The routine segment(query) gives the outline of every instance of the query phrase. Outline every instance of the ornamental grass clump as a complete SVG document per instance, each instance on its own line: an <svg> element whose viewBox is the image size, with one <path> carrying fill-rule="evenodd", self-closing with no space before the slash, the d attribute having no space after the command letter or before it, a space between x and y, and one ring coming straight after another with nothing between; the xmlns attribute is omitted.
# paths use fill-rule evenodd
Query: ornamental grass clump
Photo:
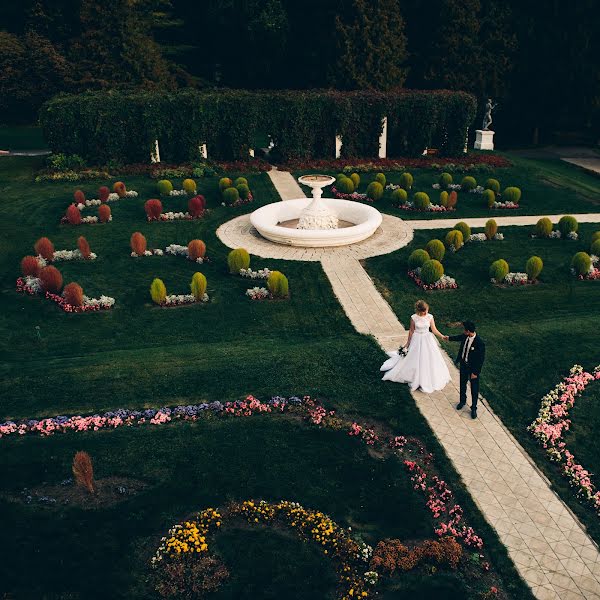
<svg viewBox="0 0 600 600"><path fill-rule="evenodd" d="M458 251L464 244L464 239L461 231L457 229L453 229L447 233L445 239L445 243L448 248L454 251Z"/></svg>
<svg viewBox="0 0 600 600"><path fill-rule="evenodd" d="M465 222L458 222L454 227L454 229L459 231L462 233L463 241L468 240L471 234L471 229L469 225Z"/></svg>
<svg viewBox="0 0 600 600"><path fill-rule="evenodd" d="M438 239L432 239L426 244L425 249L429 255L431 259L437 260L441 262L444 257L446 249L442 241Z"/></svg>
<svg viewBox="0 0 600 600"><path fill-rule="evenodd" d="M375 181L380 183L382 187L384 187L385 188L387 180L385 174L381 172L378 172L375 177Z"/></svg>
<svg viewBox="0 0 600 600"><path fill-rule="evenodd" d="M57 294L60 292L63 284L63 278L59 270L55 267L50 265L41 269L39 276L42 289L46 292Z"/></svg>
<svg viewBox="0 0 600 600"><path fill-rule="evenodd" d="M250 265L250 256L248 252L243 248L239 248L233 250L229 252L227 260L229 272L233 274L239 274L241 269L248 269Z"/></svg>
<svg viewBox="0 0 600 600"><path fill-rule="evenodd" d="M407 191L402 188L398 188L392 192L392 200L400 205L406 204L408 200L408 196Z"/></svg>
<svg viewBox="0 0 600 600"><path fill-rule="evenodd" d="M182 186L185 192L190 195L196 193L197 187L197 185L194 179L188 178L183 180Z"/></svg>
<svg viewBox="0 0 600 600"><path fill-rule="evenodd" d="M101 204L98 208L98 217L100 222L102 223L106 223L110 221L111 217L111 209L109 205L107 204Z"/></svg>
<svg viewBox="0 0 600 600"><path fill-rule="evenodd" d="M412 175L408 172L403 172L400 177L399 182L400 187L408 191L410 191L412 188L414 181L414 179Z"/></svg>
<svg viewBox="0 0 600 600"><path fill-rule="evenodd" d="M85 195L83 191L81 190L76 190L74 193L74 198L75 204L85 204Z"/></svg>
<svg viewBox="0 0 600 600"><path fill-rule="evenodd" d="M188 211L192 217L196 218L200 217L204 213L206 206L206 201L203 195L196 195L189 199L188 204Z"/></svg>
<svg viewBox="0 0 600 600"><path fill-rule="evenodd" d="M449 193L444 190L440 192L439 200L439 204L443 207L446 208L448 207L448 203Z"/></svg>
<svg viewBox="0 0 600 600"><path fill-rule="evenodd" d="M224 177L219 180L219 189L222 193L225 189L232 187L233 183L231 179L227 177Z"/></svg>
<svg viewBox="0 0 600 600"><path fill-rule="evenodd" d="M98 196L101 202L103 203L107 201L109 197L110 193L110 189L106 186L100 186L98 190Z"/></svg>
<svg viewBox="0 0 600 600"><path fill-rule="evenodd" d="M83 290L81 286L75 282L71 282L64 287L63 295L68 305L80 307L83 305Z"/></svg>
<svg viewBox="0 0 600 600"><path fill-rule="evenodd" d="M21 261L20 265L22 274L24 276L39 277L41 266L36 256L25 256Z"/></svg>
<svg viewBox="0 0 600 600"><path fill-rule="evenodd" d="M571 233L576 233L578 229L578 222L575 217L569 215L565 215L559 220L558 224L558 228L564 238Z"/></svg>
<svg viewBox="0 0 600 600"><path fill-rule="evenodd" d="M444 190L450 185L453 183L453 178L451 174L446 172L440 174L438 181L439 184L441 189Z"/></svg>
<svg viewBox="0 0 600 600"><path fill-rule="evenodd" d="M492 240L497 233L498 229L498 227L497 222L493 219L489 219L485 224L485 235L488 240Z"/></svg>
<svg viewBox="0 0 600 600"><path fill-rule="evenodd" d="M74 225L79 225L82 219L80 211L75 204L70 204L66 211L66 219L69 224Z"/></svg>
<svg viewBox="0 0 600 600"><path fill-rule="evenodd" d="M458 200L458 193L455 191L451 191L448 197L447 206L448 209L452 209L456 207Z"/></svg>
<svg viewBox="0 0 600 600"><path fill-rule="evenodd" d="M123 199L126 195L126 187L124 183L120 181L114 183L113 188L113 192L117 193L118 197Z"/></svg>
<svg viewBox="0 0 600 600"><path fill-rule="evenodd" d="M477 182L475 178L471 176L466 176L462 179L461 186L461 190L469 192L473 190L477 187Z"/></svg>
<svg viewBox="0 0 600 600"><path fill-rule="evenodd" d="M423 266L422 265L428 260L430 260L430 256L426 250L421 249L417 249L412 252L408 259L408 266L409 270L413 270Z"/></svg>
<svg viewBox="0 0 600 600"><path fill-rule="evenodd" d="M427 193L423 192L416 192L413 197L413 202L416 209L421 210L427 210L430 205L430 199Z"/></svg>
<svg viewBox="0 0 600 600"><path fill-rule="evenodd" d="M238 191L239 195L242 200L246 200L249 198L250 194L250 190L248 185L243 183L237 185L236 188Z"/></svg>
<svg viewBox="0 0 600 600"><path fill-rule="evenodd" d="M588 274L590 270L592 264L591 257L585 252L578 252L572 257L571 265L577 275L584 276Z"/></svg>
<svg viewBox="0 0 600 600"><path fill-rule="evenodd" d="M361 180L360 177L361 176L357 173L355 172L350 175L350 179L353 181L355 189L358 189Z"/></svg>
<svg viewBox="0 0 600 600"><path fill-rule="evenodd" d="M91 254L91 250L89 244L87 240L84 236L80 236L77 240L77 246L81 254L84 259L89 259Z"/></svg>
<svg viewBox="0 0 600 600"><path fill-rule="evenodd" d="M593 233L591 239L591 243L593 243L598 240L600 240L600 231L597 231Z"/></svg>
<svg viewBox="0 0 600 600"><path fill-rule="evenodd" d="M338 181L337 185L337 189L342 193L349 194L355 192L355 185L352 179L344 177Z"/></svg>
<svg viewBox="0 0 600 600"><path fill-rule="evenodd" d="M234 187L229 187L224 190L222 196L224 201L226 205L231 206L235 204L235 203L239 201L240 197L239 191Z"/></svg>
<svg viewBox="0 0 600 600"><path fill-rule="evenodd" d="M150 293L152 300L155 304L160 305L164 304L167 295L166 291L166 287L163 281L159 278L155 278L152 282L150 289Z"/></svg>
<svg viewBox="0 0 600 600"><path fill-rule="evenodd" d="M590 250L591 254L596 256L600 256L600 238L599 238L591 244Z"/></svg>
<svg viewBox="0 0 600 600"><path fill-rule="evenodd" d="M190 289L192 294L197 301L202 301L206 292L207 286L207 280L204 274L197 272L193 276L190 284Z"/></svg>
<svg viewBox="0 0 600 600"><path fill-rule="evenodd" d="M199 258L204 258L206 251L206 245L202 240L198 239L193 239L188 244L188 255L191 260L195 261Z"/></svg>
<svg viewBox="0 0 600 600"><path fill-rule="evenodd" d="M269 291L274 298L287 298L289 294L289 285L287 277L282 273L278 271L272 271L269 275L267 282L267 287Z"/></svg>
<svg viewBox="0 0 600 600"><path fill-rule="evenodd" d="M48 237L43 237L38 239L34 245L34 249L37 255L39 255L47 261L52 261L54 254L54 246Z"/></svg>
<svg viewBox="0 0 600 600"><path fill-rule="evenodd" d="M494 191L490 189L487 189L483 191L482 195L485 202L488 208L493 208L497 200L496 195Z"/></svg>
<svg viewBox="0 0 600 600"><path fill-rule="evenodd" d="M545 216L537 221L535 228L535 237L545 238L549 237L549 236L553 229L553 225L550 219Z"/></svg>
<svg viewBox="0 0 600 600"><path fill-rule="evenodd" d="M157 185L157 189L160 195L164 196L168 196L173 189L174 189L172 184L170 180L164 179L163 180L159 180L156 185Z"/></svg>
<svg viewBox="0 0 600 600"><path fill-rule="evenodd" d="M443 265L439 261L434 259L430 259L425 262L421 268L421 278L425 284L429 285L433 284L441 279L444 274L444 270Z"/></svg>
<svg viewBox="0 0 600 600"><path fill-rule="evenodd" d="M543 262L541 258L537 256L533 256L528 259L526 263L525 270L530 281L536 281L541 273L543 269Z"/></svg>
<svg viewBox="0 0 600 600"><path fill-rule="evenodd" d="M484 188L487 190L489 190L493 191L496 195L500 193L500 183L497 179L491 178L490 178L485 181Z"/></svg>
<svg viewBox="0 0 600 600"><path fill-rule="evenodd" d="M382 198L384 192L384 188L382 184L378 181L372 181L368 186L366 192L368 198L374 201L376 201Z"/></svg>
<svg viewBox="0 0 600 600"><path fill-rule="evenodd" d="M162 213L162 202L158 199L148 199L144 205L144 209L149 220L159 220Z"/></svg>
<svg viewBox="0 0 600 600"><path fill-rule="evenodd" d="M78 451L73 458L72 469L76 484L84 489L91 494L95 494L95 487L93 467L92 461L90 455L86 452L82 451Z"/></svg>
<svg viewBox="0 0 600 600"><path fill-rule="evenodd" d="M521 196L521 192L520 188L516 187L507 187L504 191L502 195L502 201L507 202L518 205L520 202Z"/></svg>
<svg viewBox="0 0 600 600"><path fill-rule="evenodd" d="M509 266L507 262L503 259L498 259L491 264L489 271L489 276L497 283L502 283L506 277L509 272Z"/></svg>
<svg viewBox="0 0 600 600"><path fill-rule="evenodd" d="M147 242L145 236L140 232L135 232L131 235L130 242L131 250L139 256L143 256L147 249Z"/></svg>

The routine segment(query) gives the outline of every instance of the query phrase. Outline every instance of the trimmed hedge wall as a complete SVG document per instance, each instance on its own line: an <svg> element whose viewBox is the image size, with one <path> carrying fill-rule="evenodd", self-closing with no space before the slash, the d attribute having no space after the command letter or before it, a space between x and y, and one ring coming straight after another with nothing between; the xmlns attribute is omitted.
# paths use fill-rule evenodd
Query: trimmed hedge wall
<svg viewBox="0 0 600 600"><path fill-rule="evenodd" d="M364 91L350 92L330 91L265 91L221 90L211 91L183 90L175 92L137 91L108 91L56 96L41 108L40 118L49 147L55 152L80 155L89 163L103 164L112 159L125 163L148 162L155 138L159 140L161 159L170 162L182 162L199 159L199 145L207 143L209 158L219 160L245 160L258 133L270 133L283 159L334 158L335 134L343 137L343 157L377 157L383 117L388 116L388 156L420 156L426 147L436 147L445 156L462 155L467 129L475 116L476 102L474 97L464 92L399 90L388 92Z"/></svg>

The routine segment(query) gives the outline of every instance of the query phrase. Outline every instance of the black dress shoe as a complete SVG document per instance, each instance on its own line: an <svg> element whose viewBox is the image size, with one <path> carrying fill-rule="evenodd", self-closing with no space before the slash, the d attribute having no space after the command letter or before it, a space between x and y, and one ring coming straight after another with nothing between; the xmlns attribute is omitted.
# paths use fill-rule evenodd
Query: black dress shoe
<svg viewBox="0 0 600 600"><path fill-rule="evenodd" d="M465 405L465 403L463 402L459 402L456 407L457 410L461 410Z"/></svg>
<svg viewBox="0 0 600 600"><path fill-rule="evenodd" d="M471 417L472 419L476 419L477 417L477 410L476 408L472 408L471 411Z"/></svg>

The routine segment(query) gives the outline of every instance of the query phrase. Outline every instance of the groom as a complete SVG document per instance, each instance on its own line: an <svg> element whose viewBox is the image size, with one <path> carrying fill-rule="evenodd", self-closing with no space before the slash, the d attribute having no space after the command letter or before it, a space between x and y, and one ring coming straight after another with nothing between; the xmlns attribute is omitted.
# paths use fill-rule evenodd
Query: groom
<svg viewBox="0 0 600 600"><path fill-rule="evenodd" d="M460 371L460 401L456 407L458 411L466 405L466 395L467 383L470 382L471 390L471 415L472 419L477 418L477 406L480 384L480 374L485 358L485 345L482 339L476 333L476 325L471 321L463 321L464 332L462 334L453 336L447 336L447 340L461 342L461 345L455 362L459 365Z"/></svg>

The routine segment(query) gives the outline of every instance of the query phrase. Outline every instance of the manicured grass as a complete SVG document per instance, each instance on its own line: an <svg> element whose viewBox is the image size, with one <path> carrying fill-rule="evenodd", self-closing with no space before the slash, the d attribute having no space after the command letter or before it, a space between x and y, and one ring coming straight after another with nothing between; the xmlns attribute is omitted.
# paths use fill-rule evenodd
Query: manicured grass
<svg viewBox="0 0 600 600"><path fill-rule="evenodd" d="M600 227L591 225L580 225L580 241L530 239L528 227L499 228L506 238L501 242L470 243L455 254L447 253L444 263L446 272L457 280L459 290L423 293L407 276L407 257L416 248L422 247L430 239L444 237L446 230L416 231L414 240L409 246L393 254L368 260L368 269L404 324L408 324L416 300L423 297L427 300L442 332L455 333L459 331L445 325L468 318L474 320L487 345L487 356L482 378L482 391L502 420L552 480L562 496L585 522L596 539L600 540L600 528L594 515L575 501L571 490L525 429L537 415L541 397L565 375L573 364L578 363L591 370L599 362L598 341L598 325L600 321L600 281L578 281L569 272L570 259L576 251L588 249L592 232ZM507 259L512 271L523 271L527 259L534 254L540 256L545 262L539 285L499 289L490 283L488 273L490 263L499 258ZM587 461L586 466L594 473L600 471L600 453L590 444L583 453ZM447 344L448 351L455 356L457 345ZM578 455L577 441L575 437L572 450Z"/></svg>

